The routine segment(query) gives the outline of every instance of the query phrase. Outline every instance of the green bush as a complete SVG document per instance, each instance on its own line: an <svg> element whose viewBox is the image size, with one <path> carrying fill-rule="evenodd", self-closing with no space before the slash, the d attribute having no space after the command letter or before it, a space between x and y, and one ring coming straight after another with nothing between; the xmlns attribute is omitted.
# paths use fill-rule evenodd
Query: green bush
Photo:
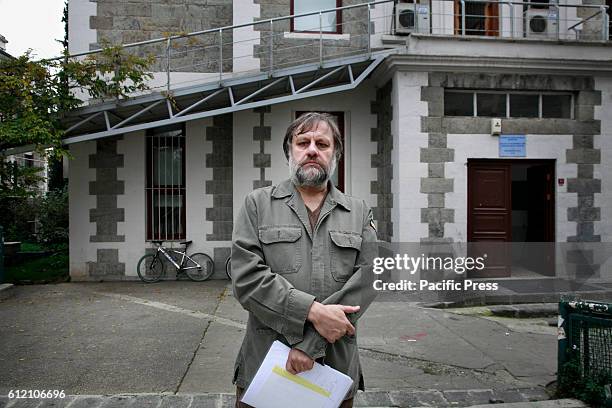
<svg viewBox="0 0 612 408"><path fill-rule="evenodd" d="M35 238L33 234L36 215L37 186L43 180L40 167L33 167L25 166L12 161L7 161L3 155L0 155L0 224L4 229L4 241L33 241Z"/></svg>
<svg viewBox="0 0 612 408"><path fill-rule="evenodd" d="M44 196L40 197L0 197L0 223L4 228L4 241L38 242L46 249L55 250L65 248L68 242L69 233L68 226L68 196L67 187L58 190L49 192ZM37 234L34 228L35 222L37 226Z"/></svg>
<svg viewBox="0 0 612 408"><path fill-rule="evenodd" d="M28 197L0 197L0 224L4 229L4 241L24 241L33 242L37 240L34 234L34 225L36 217L37 207L36 199Z"/></svg>
<svg viewBox="0 0 612 408"><path fill-rule="evenodd" d="M5 282L18 283L40 283L66 281L69 275L69 263L68 250L63 250L42 258L29 260L21 264L7 267L5 271Z"/></svg>
<svg viewBox="0 0 612 408"><path fill-rule="evenodd" d="M608 373L604 372L598 373L590 373L584 376L582 367L577 356L574 356L560 368L558 378L557 393L557 397L564 398L576 398L589 404L594 407L612 407L612 401L606 398L605 385L612 383L612 376Z"/></svg>
<svg viewBox="0 0 612 408"><path fill-rule="evenodd" d="M41 245L35 242L22 242L21 245L21 252L40 252L46 250Z"/></svg>
<svg viewBox="0 0 612 408"><path fill-rule="evenodd" d="M68 242L69 232L68 228L69 224L68 203L68 192L66 186L62 189L48 192L45 197L38 202L37 211L39 224L38 233L38 237L39 241L48 247L54 248Z"/></svg>

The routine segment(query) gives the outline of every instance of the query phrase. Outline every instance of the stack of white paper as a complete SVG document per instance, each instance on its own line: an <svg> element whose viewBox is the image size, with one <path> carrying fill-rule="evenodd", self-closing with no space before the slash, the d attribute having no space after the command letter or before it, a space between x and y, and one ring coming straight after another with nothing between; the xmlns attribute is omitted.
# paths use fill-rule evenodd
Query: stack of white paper
<svg viewBox="0 0 612 408"><path fill-rule="evenodd" d="M315 362L313 369L294 375L285 370L286 363L290 349L279 341L275 341L272 345L251 383L242 398L242 402L257 408L311 408L315 407L326 408L338 408L342 402L353 382L351 378L330 367Z"/></svg>

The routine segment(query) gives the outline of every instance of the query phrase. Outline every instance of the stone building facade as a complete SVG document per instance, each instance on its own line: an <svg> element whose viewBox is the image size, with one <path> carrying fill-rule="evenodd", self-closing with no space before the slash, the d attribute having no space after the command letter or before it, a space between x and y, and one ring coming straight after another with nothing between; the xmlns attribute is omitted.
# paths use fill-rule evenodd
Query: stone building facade
<svg viewBox="0 0 612 408"><path fill-rule="evenodd" d="M195 241L191 250L211 254L217 267L214 277L222 277L224 261L229 255L233 219L248 191L284 180L288 171L281 144L287 126L301 111L316 110L337 114L342 118L345 138L344 189L349 194L362 198L373 208L380 239L389 242L465 242L471 240L469 197L474 182L469 175L473 165L499 164L507 167L515 193L528 187L527 173L531 167L543 166L552 171L547 194L554 204L550 218L553 242L612 242L612 64L607 57L611 49L610 42L524 38L456 37L453 33L413 34L408 37L386 36L391 17L384 5L376 5L369 12L378 18L368 22L365 8L344 11L342 33L293 33L288 20L272 23L272 37L267 23L227 32L228 47L223 71L229 74L251 70L270 71L270 47L281 50L273 58L273 68L296 67L320 59L318 44L324 42L325 57L364 55L369 31L373 50L395 47L381 65L355 90L294 100L253 109L247 109L183 123L184 141L186 239ZM136 279L136 261L153 245L147 237L146 153L149 130L69 145L74 159L70 162L71 274L74 279ZM169 32L194 31L290 15L290 1L255 0L244 5L229 1L141 2L97 1L71 0L71 35L82 39L74 43L73 53L95 46L104 38L120 43L151 39ZM501 122L502 134L524 136L525 153L515 157L500 156L500 137L491 133L491 115L451 113L450 97L472 95L476 110L479 95L506 100ZM201 72L218 72L218 55L213 52L184 59L178 47L172 65L198 65ZM522 220L531 209L513 202L508 209L515 224L508 224L508 234L518 240L528 240ZM569 105L560 118L543 114L549 101L566 98ZM511 114L511 108L527 112L528 107L514 104L514 100L534 100L536 113ZM248 59L237 58L250 50ZM574 19L585 12L574 10ZM184 43L186 49L200 45ZM283 49L304 49L283 53ZM343 6L359 3L343 1Z"/></svg>

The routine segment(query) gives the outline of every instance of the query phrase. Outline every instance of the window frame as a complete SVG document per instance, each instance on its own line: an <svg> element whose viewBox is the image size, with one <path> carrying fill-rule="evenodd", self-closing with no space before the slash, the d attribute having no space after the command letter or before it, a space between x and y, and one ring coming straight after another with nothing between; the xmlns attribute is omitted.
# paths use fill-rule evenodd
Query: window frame
<svg viewBox="0 0 612 408"><path fill-rule="evenodd" d="M342 14L341 10L336 10L336 31L321 31L322 34L343 34L342 25ZM302 33L319 34L319 30L313 31L308 31L296 30L294 22L295 18L290 18L290 33ZM295 6L294 4L296 0L290 0L290 15L294 15L295 11ZM342 7L342 0L336 0L336 8Z"/></svg>
<svg viewBox="0 0 612 408"><path fill-rule="evenodd" d="M506 108L507 106L506 114L506 118L512 118L517 119L515 118L532 119L542 119L542 92L508 92L506 96ZM518 116L511 116L511 112L510 97L512 95L538 95L538 104L537 108L538 110L538 114L536 117Z"/></svg>
<svg viewBox="0 0 612 408"><path fill-rule="evenodd" d="M509 118L509 93L501 91L491 90L492 91L486 90L478 90L474 92L474 96L473 100L474 106L474 116L479 117L501 117L499 116L478 116L478 94L495 94L493 95L505 94L504 102L505 104L505 114L504 118Z"/></svg>
<svg viewBox="0 0 612 408"><path fill-rule="evenodd" d="M540 92L539 102L540 114L539 119L575 119L575 95L572 93L556 92L558 93L550 92ZM569 118L561 118L547 117L543 117L543 95L551 95L555 96L568 95L570 96L570 106L569 110L570 116Z"/></svg>
<svg viewBox="0 0 612 408"><path fill-rule="evenodd" d="M474 33L475 30L466 28L465 33L466 36L488 36L499 37L501 36L500 25L500 3L482 2L475 0L468 0L464 3L467 9L468 3L482 4L483 8L483 15L475 14L469 15L466 9L466 26L468 18L477 19L477 18L482 20L483 29L481 33ZM462 35L462 28L461 9L462 3L458 0L454 0L454 29L455 35Z"/></svg>
<svg viewBox="0 0 612 408"><path fill-rule="evenodd" d="M575 120L575 98L576 96L574 92L528 91L517 91L477 89L472 90L468 89L447 89L443 89L445 93L467 93L473 95L473 116L447 116L450 117L480 117L484 118L497 116L479 116L477 106L477 93L498 94L506 94L506 114L501 118L510 119L566 119ZM517 95L538 95L538 117L511 116L512 112L510 110L510 94ZM543 95L566 96L570 96L570 116L566 118L561 118L543 117ZM446 115L446 109L444 109L445 117Z"/></svg>
<svg viewBox="0 0 612 408"><path fill-rule="evenodd" d="M145 215L146 223L145 234L146 232L145 240L148 242L155 240L170 241L181 241L186 239L186 151L185 147L186 143L186 127L184 123L183 124L147 130L145 137L145 154L146 158L145 177ZM181 185L154 185L153 166L153 140L158 138L177 138L179 143L177 146L182 148L181 163ZM160 224L157 225L157 231L155 231L155 220L153 220L153 214L154 196L157 191L159 201L163 194L173 197L177 194L183 196L179 206L180 228L179 232L169 235L167 227L165 233L162 237ZM163 136L164 133L170 131L181 131L181 136ZM158 221L162 221L161 220L158 209ZM173 228L175 223L173 215L172 224ZM160 144L156 145L159 149Z"/></svg>

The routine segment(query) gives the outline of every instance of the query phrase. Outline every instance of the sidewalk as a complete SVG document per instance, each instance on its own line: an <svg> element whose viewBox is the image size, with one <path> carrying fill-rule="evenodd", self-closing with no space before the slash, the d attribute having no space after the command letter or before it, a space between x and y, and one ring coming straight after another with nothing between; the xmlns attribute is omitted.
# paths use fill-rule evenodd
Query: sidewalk
<svg viewBox="0 0 612 408"><path fill-rule="evenodd" d="M70 404L71 408L95 401L104 407L123 406L229 406L233 397L232 375L234 359L243 336L246 314L230 293L226 280L197 283L181 281L147 285L138 282L70 283L13 287L0 303L0 395L6 396L9 390L63 389L68 396L79 396ZM360 322L359 343L367 393L357 395L358 406L443 406L464 407L483 404L536 401L548 399L544 386L556 378L556 328L547 326L545 319L508 319L457 314L455 310L427 309L416 304L387 299L373 304ZM47 400L42 406L67 406L67 400ZM9 400L0 400L0 408Z"/></svg>
<svg viewBox="0 0 612 408"><path fill-rule="evenodd" d="M0 397L0 407L15 408L26 406L40 408L60 407L65 408L110 408L114 407L153 408L197 408L220 407L233 407L235 403L235 397L230 394L208 394L176 395L141 394L139 395L128 395L96 396L90 395L68 396L63 399L37 401L27 400L14 400L10 401L5 397ZM430 400L407 392L373 393L367 392L358 394L355 401L355 408L423 406L427 407L462 406L457 402L438 398ZM501 408L581 408L589 406L577 400L564 399L547 401L515 403L501 403L470 406L474 408L494 407ZM370 403L371 400L376 400L383 405Z"/></svg>

